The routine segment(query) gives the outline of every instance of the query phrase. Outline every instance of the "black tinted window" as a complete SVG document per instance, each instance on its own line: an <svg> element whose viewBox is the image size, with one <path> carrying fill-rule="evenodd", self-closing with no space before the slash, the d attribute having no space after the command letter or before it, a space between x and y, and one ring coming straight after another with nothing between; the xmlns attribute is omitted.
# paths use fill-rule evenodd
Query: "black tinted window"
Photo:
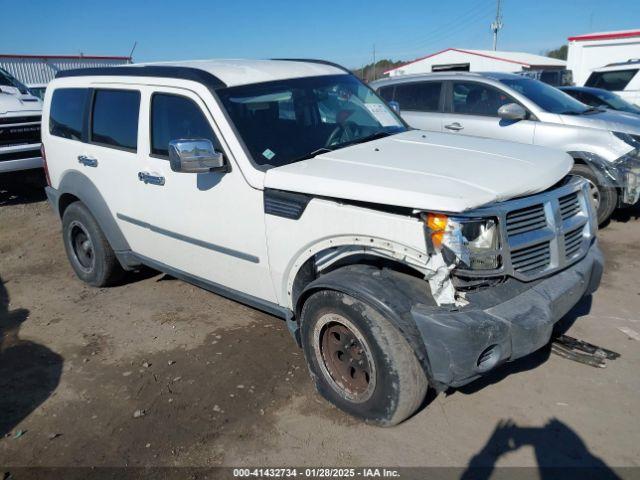
<svg viewBox="0 0 640 480"><path fill-rule="evenodd" d="M51 103L50 112L49 128L50 134L61 137L76 140L82 140L82 130L83 118L88 89L71 88L69 89L58 89L54 91Z"/></svg>
<svg viewBox="0 0 640 480"><path fill-rule="evenodd" d="M393 101L394 87L395 86L385 86L387 87L382 87L378 90L378 94L385 100L388 102Z"/></svg>
<svg viewBox="0 0 640 480"><path fill-rule="evenodd" d="M510 97L503 92L494 88L480 83L470 82L453 82L452 109L454 113L488 116L497 116L497 112L500 107L513 101Z"/></svg>
<svg viewBox="0 0 640 480"><path fill-rule="evenodd" d="M627 69L629 70L624 70L604 72L593 72L587 80L584 86L600 88L611 91L622 91L627 85L638 71L638 69Z"/></svg>
<svg viewBox="0 0 640 480"><path fill-rule="evenodd" d="M421 82L423 83L400 84L396 85L394 99L399 105L402 110L430 112L437 112L439 108L440 95L442 87L442 82Z"/></svg>
<svg viewBox="0 0 640 480"><path fill-rule="evenodd" d="M137 147L138 119L140 100L140 92L131 90L99 90L95 92L92 118L91 141L97 143L135 151Z"/></svg>
<svg viewBox="0 0 640 480"><path fill-rule="evenodd" d="M168 146L170 141L181 139L207 139L211 141L216 149L220 149L214 133L200 108L191 100L185 97L166 94L154 94L152 98L151 113L151 148L152 154L168 156Z"/></svg>

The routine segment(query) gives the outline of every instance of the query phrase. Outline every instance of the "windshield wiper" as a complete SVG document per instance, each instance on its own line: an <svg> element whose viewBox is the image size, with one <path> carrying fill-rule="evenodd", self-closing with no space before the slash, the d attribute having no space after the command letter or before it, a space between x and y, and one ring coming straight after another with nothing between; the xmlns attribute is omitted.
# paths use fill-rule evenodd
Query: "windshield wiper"
<svg viewBox="0 0 640 480"><path fill-rule="evenodd" d="M601 113L605 111L606 110L596 107L591 107L580 113L583 114L588 114Z"/></svg>
<svg viewBox="0 0 640 480"><path fill-rule="evenodd" d="M340 144L335 148L343 148L352 145L364 143L378 139L393 135L400 132L390 132L380 131L373 134L343 143L344 144Z"/></svg>
<svg viewBox="0 0 640 480"><path fill-rule="evenodd" d="M292 160L288 163L294 163L312 158L318 155L323 153L327 153L333 151L333 149L331 148L326 147L322 147L302 156Z"/></svg>

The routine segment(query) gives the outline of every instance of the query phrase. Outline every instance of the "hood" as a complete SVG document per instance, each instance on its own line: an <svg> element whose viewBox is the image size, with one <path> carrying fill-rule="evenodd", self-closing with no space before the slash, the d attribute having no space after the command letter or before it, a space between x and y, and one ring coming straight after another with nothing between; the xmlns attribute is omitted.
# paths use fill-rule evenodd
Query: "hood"
<svg viewBox="0 0 640 480"><path fill-rule="evenodd" d="M444 212L460 212L496 202L540 192L550 187L563 178L573 166L573 160L565 152L548 148L468 136L412 130L381 139L340 149L303 161L267 170L265 177L265 187L270 188L350 200Z"/></svg>
<svg viewBox="0 0 640 480"><path fill-rule="evenodd" d="M0 114L5 114L33 112L40 112L42 109L42 103L38 98L28 94L21 94L17 88L5 86L0 86Z"/></svg>
<svg viewBox="0 0 640 480"><path fill-rule="evenodd" d="M559 115L564 124L582 127L601 129L611 131L615 131L634 134L640 134L640 117L636 114L626 112L610 110L606 110L598 113L590 113L583 115Z"/></svg>

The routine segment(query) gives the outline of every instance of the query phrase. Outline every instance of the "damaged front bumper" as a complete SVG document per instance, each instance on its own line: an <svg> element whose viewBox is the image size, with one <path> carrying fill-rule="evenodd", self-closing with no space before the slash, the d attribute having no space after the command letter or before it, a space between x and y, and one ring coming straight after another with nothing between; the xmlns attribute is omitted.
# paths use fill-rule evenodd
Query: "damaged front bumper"
<svg viewBox="0 0 640 480"><path fill-rule="evenodd" d="M460 386L470 382L499 364L517 359L537 350L549 342L554 325L560 319L585 296L591 294L598 288L603 270L603 257L595 239L586 255L573 265L548 277L532 282L525 282L511 278L500 285L468 294L469 305L463 308L446 310L442 307L430 307L417 304L410 310L426 348L433 380L441 385Z"/></svg>
<svg viewBox="0 0 640 480"><path fill-rule="evenodd" d="M640 199L640 155L636 150L626 154L612 162L606 160L595 154L588 152L570 152L574 155L584 159L592 169L597 177L600 184L607 187L619 189L620 193L619 201L621 206L628 206L635 205Z"/></svg>

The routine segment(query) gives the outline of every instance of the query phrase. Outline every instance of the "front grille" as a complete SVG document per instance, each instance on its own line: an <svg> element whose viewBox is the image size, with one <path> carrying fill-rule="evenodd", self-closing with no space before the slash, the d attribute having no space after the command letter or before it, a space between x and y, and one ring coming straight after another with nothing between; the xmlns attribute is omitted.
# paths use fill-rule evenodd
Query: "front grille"
<svg viewBox="0 0 640 480"><path fill-rule="evenodd" d="M580 212L581 208L578 197L578 192L561 197L559 200L561 215L562 219L565 220L572 217Z"/></svg>
<svg viewBox="0 0 640 480"><path fill-rule="evenodd" d="M0 162L12 160L16 160L30 158L36 158L41 156L40 149L36 150L29 150L23 151L2 153L0 150Z"/></svg>
<svg viewBox="0 0 640 480"><path fill-rule="evenodd" d="M496 217L501 230L501 242L497 253L502 260L502 264L494 270L464 270L464 276L481 277L507 275L526 281L533 280L565 267L584 257L595 234L595 227L592 218L593 214L586 181L577 177L570 177L568 181L557 187L535 195L511 200L472 212L472 216Z"/></svg>
<svg viewBox="0 0 640 480"><path fill-rule="evenodd" d="M12 124L31 123L41 123L41 115L32 115L30 116L24 116L4 117L0 118L0 125Z"/></svg>
<svg viewBox="0 0 640 480"><path fill-rule="evenodd" d="M37 124L9 125L10 124L0 125L0 146L5 146L37 143L41 143L41 128L39 123L35 123Z"/></svg>
<svg viewBox="0 0 640 480"><path fill-rule="evenodd" d="M549 266L551 259L551 250L549 241L545 241L534 245L516 250L511 252L511 259L513 269L518 272L528 274L545 270Z"/></svg>
<svg viewBox="0 0 640 480"><path fill-rule="evenodd" d="M506 219L506 224L507 234L510 236L525 233L543 228L546 226L546 218L543 205L540 204L513 211L508 213Z"/></svg>
<svg viewBox="0 0 640 480"><path fill-rule="evenodd" d="M571 258L575 256L579 253L582 244L584 227L580 227L570 232L565 234L564 238L565 248L565 254L567 258Z"/></svg>

